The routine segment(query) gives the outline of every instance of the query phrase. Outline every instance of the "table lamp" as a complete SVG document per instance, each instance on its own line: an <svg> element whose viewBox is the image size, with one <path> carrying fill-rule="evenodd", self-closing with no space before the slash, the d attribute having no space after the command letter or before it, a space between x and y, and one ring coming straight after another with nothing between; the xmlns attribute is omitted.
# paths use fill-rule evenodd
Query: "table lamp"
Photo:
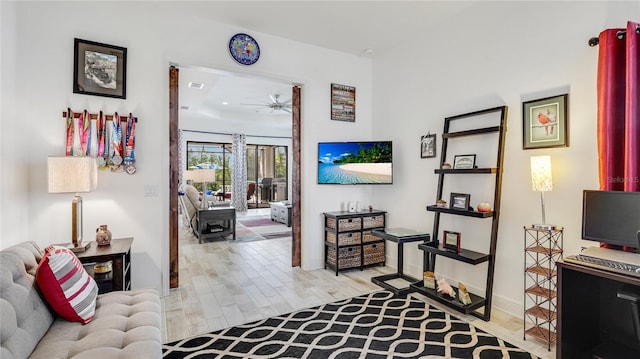
<svg viewBox="0 0 640 359"><path fill-rule="evenodd" d="M185 175L185 179L188 179L193 181L202 183L202 192L203 194L201 202L201 209L208 209L208 204L206 198L207 186L206 186L208 182L215 181L215 169L194 169L186 171Z"/></svg>
<svg viewBox="0 0 640 359"><path fill-rule="evenodd" d="M531 156L531 167L532 189L535 191L540 191L541 195L542 217L542 224L533 224L533 229L546 230L553 230L557 227L554 225L546 224L545 214L544 191L552 191L552 181L551 158L548 154L543 156Z"/></svg>
<svg viewBox="0 0 640 359"><path fill-rule="evenodd" d="M72 203L72 233L70 249L75 252L83 252L90 244L82 245L83 228L82 197L77 193L84 192L89 192L97 189L97 164L95 158L89 157L81 157L68 156L64 157L48 157L47 165L48 169L48 193L75 193Z"/></svg>

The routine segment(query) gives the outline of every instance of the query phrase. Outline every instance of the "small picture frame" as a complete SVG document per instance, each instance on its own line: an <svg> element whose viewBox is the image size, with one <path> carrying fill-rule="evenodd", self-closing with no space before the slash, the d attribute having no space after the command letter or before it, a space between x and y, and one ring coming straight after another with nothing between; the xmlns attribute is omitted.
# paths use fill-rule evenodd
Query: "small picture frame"
<svg viewBox="0 0 640 359"><path fill-rule="evenodd" d="M465 210L469 210L470 194L456 193L451 193L450 198L450 209Z"/></svg>
<svg viewBox="0 0 640 359"><path fill-rule="evenodd" d="M421 158L431 158L436 157L436 134L428 134L421 137Z"/></svg>
<svg viewBox="0 0 640 359"><path fill-rule="evenodd" d="M457 253L461 252L460 251L460 247L461 235L459 232L448 231L446 229L443 233L443 249Z"/></svg>
<svg viewBox="0 0 640 359"><path fill-rule="evenodd" d="M126 76L127 48L116 46L75 38L74 41L74 60L73 93L101 96L126 99Z"/></svg>
<svg viewBox="0 0 640 359"><path fill-rule="evenodd" d="M523 103L523 149L531 149L561 147L569 147L568 124L568 94L562 95L524 102Z"/></svg>
<svg viewBox="0 0 640 359"><path fill-rule="evenodd" d="M356 100L356 87L331 83L331 120L355 122Z"/></svg>
<svg viewBox="0 0 640 359"><path fill-rule="evenodd" d="M476 156L475 154L469 154L467 155L455 155L454 158L454 163L453 168L456 169L471 169L475 168L475 164Z"/></svg>

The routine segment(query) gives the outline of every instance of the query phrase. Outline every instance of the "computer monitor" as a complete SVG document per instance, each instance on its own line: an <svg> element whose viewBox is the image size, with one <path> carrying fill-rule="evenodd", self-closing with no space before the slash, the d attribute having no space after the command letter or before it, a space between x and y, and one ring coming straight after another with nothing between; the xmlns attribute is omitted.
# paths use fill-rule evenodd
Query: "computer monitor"
<svg viewBox="0 0 640 359"><path fill-rule="evenodd" d="M632 247L640 250L640 192L584 190L583 195L582 220L582 239L594 241L614 245Z"/></svg>

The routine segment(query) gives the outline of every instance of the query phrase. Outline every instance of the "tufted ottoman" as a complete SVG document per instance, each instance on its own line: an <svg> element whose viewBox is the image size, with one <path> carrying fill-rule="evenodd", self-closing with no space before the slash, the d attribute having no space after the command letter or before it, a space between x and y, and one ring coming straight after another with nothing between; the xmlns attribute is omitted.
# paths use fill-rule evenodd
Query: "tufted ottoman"
<svg viewBox="0 0 640 359"><path fill-rule="evenodd" d="M50 308L39 292L35 278L36 269L43 253L34 242L25 242L0 251L0 358L5 359L32 358L52 359L83 358L99 359L104 358L161 358L160 303L157 291L153 289L144 289L106 293L98 296L95 317L92 321L84 325L59 318Z"/></svg>

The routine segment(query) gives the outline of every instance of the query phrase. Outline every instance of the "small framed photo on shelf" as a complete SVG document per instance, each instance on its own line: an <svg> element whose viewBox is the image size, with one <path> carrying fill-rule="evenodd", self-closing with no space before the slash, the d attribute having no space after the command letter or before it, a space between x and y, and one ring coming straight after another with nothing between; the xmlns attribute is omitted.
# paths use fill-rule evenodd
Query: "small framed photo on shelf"
<svg viewBox="0 0 640 359"><path fill-rule="evenodd" d="M421 137L421 158L431 158L436 157L436 134L428 134Z"/></svg>
<svg viewBox="0 0 640 359"><path fill-rule="evenodd" d="M74 63L73 86L73 93L119 98L126 99L126 76L127 48L116 46L75 38L74 43Z"/></svg>
<svg viewBox="0 0 640 359"><path fill-rule="evenodd" d="M469 210L470 194L455 193L451 193L450 198L450 208L460 210Z"/></svg>
<svg viewBox="0 0 640 359"><path fill-rule="evenodd" d="M458 232L446 231L446 229L443 233L443 249L457 253L461 252L460 251L460 246L461 234Z"/></svg>
<svg viewBox="0 0 640 359"><path fill-rule="evenodd" d="M568 130L568 119L567 108L568 94L556 96L531 101L523 102L523 149L551 148L552 147L568 147L569 143Z"/></svg>
<svg viewBox="0 0 640 359"><path fill-rule="evenodd" d="M470 154L466 155L455 155L454 158L454 164L453 168L456 169L473 169L475 166L476 155L474 154Z"/></svg>

